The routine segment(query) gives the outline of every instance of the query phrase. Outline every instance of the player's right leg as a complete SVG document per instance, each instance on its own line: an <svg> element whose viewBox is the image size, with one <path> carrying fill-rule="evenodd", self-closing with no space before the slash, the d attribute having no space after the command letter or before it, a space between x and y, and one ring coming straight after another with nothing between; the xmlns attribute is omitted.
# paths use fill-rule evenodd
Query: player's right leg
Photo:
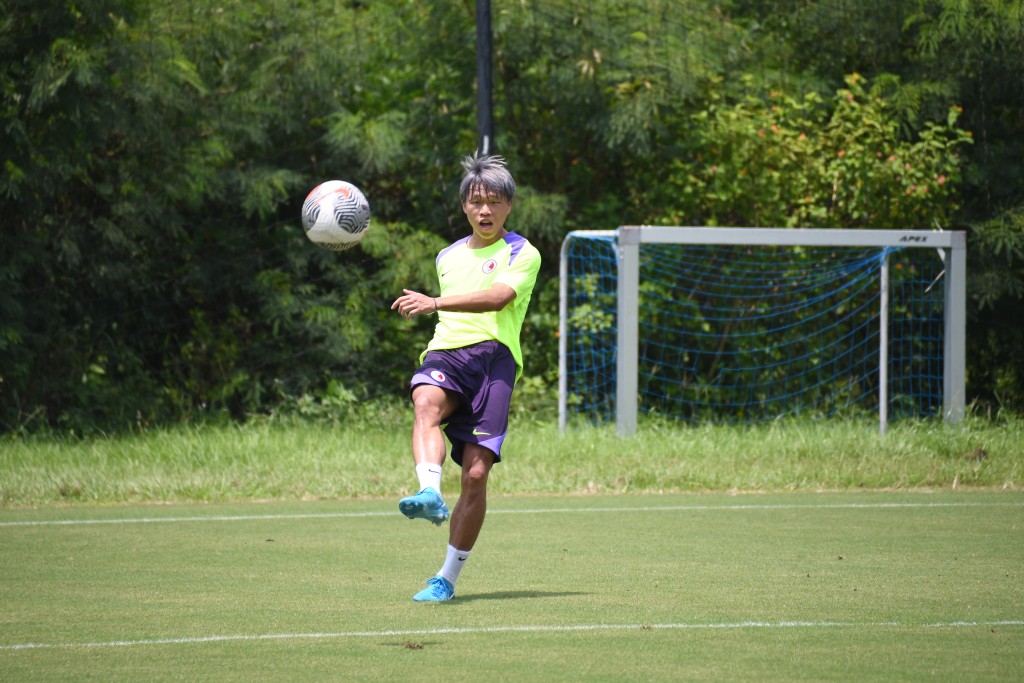
<svg viewBox="0 0 1024 683"><path fill-rule="evenodd" d="M449 518L449 511L441 495L441 467L446 456L444 440L440 424L457 406L457 401L443 388L430 384L419 384L412 389L412 397L415 413L412 440L412 449L421 490L416 494L399 500L399 508L402 514L411 519L423 518L437 525L443 524Z"/></svg>

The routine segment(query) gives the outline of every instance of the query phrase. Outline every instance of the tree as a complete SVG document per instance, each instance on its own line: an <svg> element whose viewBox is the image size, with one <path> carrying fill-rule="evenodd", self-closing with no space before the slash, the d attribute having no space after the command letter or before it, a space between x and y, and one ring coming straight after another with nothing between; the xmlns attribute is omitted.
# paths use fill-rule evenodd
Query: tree
<svg viewBox="0 0 1024 683"><path fill-rule="evenodd" d="M64 4L0 0L0 215L0 430L45 424L78 431L199 417L235 417L403 394L407 374L431 330L427 320L410 326L387 309L402 286L430 289L436 249L466 232L456 196L460 157L476 148L474 11L466 2L263 0L163 3L146 0L85 0ZM972 332L988 329L970 370L977 396L999 381L1001 397L1023 396L1017 371L999 376L1024 322L995 323L1020 298L1020 93L1019 2L902 0L888 4L663 0L521 0L494 3L495 93L498 145L521 184L511 222L541 248L546 263L523 336L534 399L554 386L558 250L567 230L635 223L786 224L971 227ZM370 233L359 250L338 256L312 247L299 230L298 210L308 189L331 177L357 183L374 210ZM806 35L834 35L825 46Z"/></svg>
<svg viewBox="0 0 1024 683"><path fill-rule="evenodd" d="M961 108L952 105L944 121L924 123L914 140L901 137L899 117L887 97L894 84L883 82L869 88L865 78L854 73L828 103L812 92L799 99L777 89L733 103L712 92L709 109L694 116L692 152L671 164L662 187L651 196L662 209L658 221L669 224L765 227L802 227L908 229L948 224L957 211L955 189L960 179L960 149L972 140L967 132L955 126Z"/></svg>
<svg viewBox="0 0 1024 683"><path fill-rule="evenodd" d="M1024 321L1017 313L1024 304L1024 86L1024 4L1018 0L943 0L925 4L918 18L920 59L929 76L949 88L965 105L965 123L975 134L976 144L967 159L964 220L970 228L969 283L971 330L968 353L973 360L968 375L968 391L975 399L996 407L1020 410L1024 405L1024 361L1016 350L1024 346Z"/></svg>
<svg viewBox="0 0 1024 683"><path fill-rule="evenodd" d="M754 45L773 85L796 83L820 93L854 68L874 81L898 77L898 86L888 97L901 124L900 135L910 138L923 120L938 120L953 102L961 107L958 125L972 133L973 143L962 148L960 207L941 227L968 230L969 340L968 394L976 401L1019 411L1024 404L1024 368L1016 351L1024 341L1024 321L1014 313L1022 304L1020 281L1024 280L1024 234L1019 218L1024 200L1024 52L1024 4L1018 0L902 0L887 3L809 2L787 0L775 3L735 2L739 22L760 28L765 33Z"/></svg>

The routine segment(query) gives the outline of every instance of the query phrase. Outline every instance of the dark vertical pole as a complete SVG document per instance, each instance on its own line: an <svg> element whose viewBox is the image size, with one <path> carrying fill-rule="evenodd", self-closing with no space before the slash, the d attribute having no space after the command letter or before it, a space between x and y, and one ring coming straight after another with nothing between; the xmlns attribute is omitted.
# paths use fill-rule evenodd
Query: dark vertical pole
<svg viewBox="0 0 1024 683"><path fill-rule="evenodd" d="M485 155L495 153L492 93L492 45L490 0L476 0L477 62L477 70L478 92L477 91L479 153Z"/></svg>

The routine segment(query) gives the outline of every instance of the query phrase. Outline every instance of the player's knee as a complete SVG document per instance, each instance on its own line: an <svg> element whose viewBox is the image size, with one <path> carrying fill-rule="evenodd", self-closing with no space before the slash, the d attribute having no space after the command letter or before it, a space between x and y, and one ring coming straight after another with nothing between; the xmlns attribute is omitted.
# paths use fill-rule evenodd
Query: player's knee
<svg viewBox="0 0 1024 683"><path fill-rule="evenodd" d="M481 466L465 468L462 473L462 484L463 490L471 489L476 490L482 489L486 487L488 476L488 468Z"/></svg>
<svg viewBox="0 0 1024 683"><path fill-rule="evenodd" d="M444 409L443 394L439 397L432 393L420 392L413 395L413 401L415 418L418 420L436 423L440 423L444 416Z"/></svg>
<svg viewBox="0 0 1024 683"><path fill-rule="evenodd" d="M490 469L494 458L489 451L484 448L469 444L466 448L463 456L462 485L463 491L481 491L485 490Z"/></svg>

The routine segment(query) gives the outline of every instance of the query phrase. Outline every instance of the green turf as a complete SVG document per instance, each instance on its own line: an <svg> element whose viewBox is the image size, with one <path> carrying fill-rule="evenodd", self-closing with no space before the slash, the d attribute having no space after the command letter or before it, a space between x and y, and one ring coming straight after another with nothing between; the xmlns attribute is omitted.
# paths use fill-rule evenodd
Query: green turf
<svg viewBox="0 0 1024 683"><path fill-rule="evenodd" d="M1024 667L1024 494L1017 492L886 493L494 496L484 532L450 604L413 604L409 598L440 565L448 529L401 518L391 500L20 509L0 511L0 680L261 680L555 681L574 680L873 680L1019 680Z"/></svg>

